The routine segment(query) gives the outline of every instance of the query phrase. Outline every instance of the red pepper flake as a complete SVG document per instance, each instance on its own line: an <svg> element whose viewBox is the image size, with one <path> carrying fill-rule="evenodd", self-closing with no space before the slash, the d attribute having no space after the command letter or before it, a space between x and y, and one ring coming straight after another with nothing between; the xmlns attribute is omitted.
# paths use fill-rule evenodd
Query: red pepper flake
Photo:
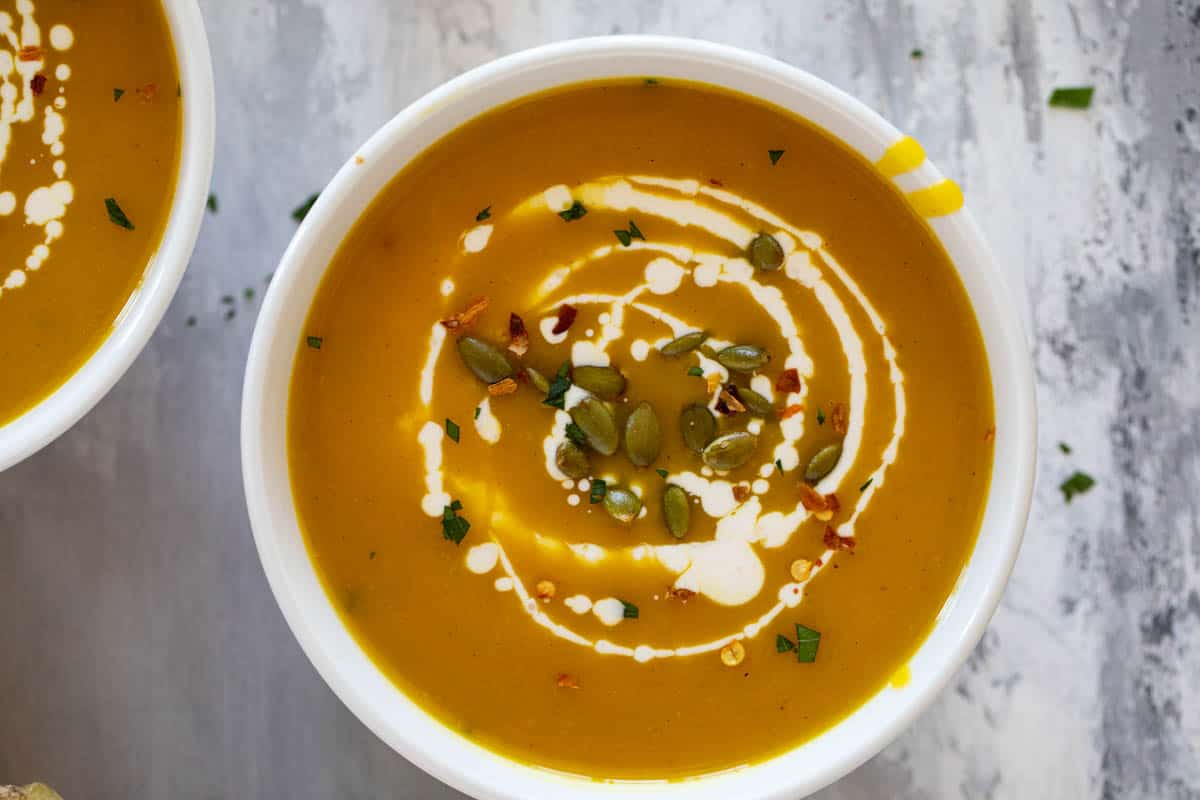
<svg viewBox="0 0 1200 800"><path fill-rule="evenodd" d="M43 56L43 52L41 48L35 45L30 45L22 47L18 53L18 61L29 62L42 60Z"/></svg>
<svg viewBox="0 0 1200 800"><path fill-rule="evenodd" d="M136 93L141 97L144 102L149 102L153 100L158 90L157 84L152 83L148 83L136 89Z"/></svg>
<svg viewBox="0 0 1200 800"><path fill-rule="evenodd" d="M840 510L840 503L835 494L823 495L815 490L812 486L806 483L800 483L800 497L801 503L805 509L811 512L823 512L830 511L835 512Z"/></svg>
<svg viewBox="0 0 1200 800"><path fill-rule="evenodd" d="M469 327L478 316L487 308L489 301L487 297L480 297L475 300L465 309L449 318L441 320L440 323L449 330L456 331Z"/></svg>
<svg viewBox="0 0 1200 800"><path fill-rule="evenodd" d="M46 76L40 73L33 76L30 81L30 88L34 96L40 96L44 91L47 81Z"/></svg>
<svg viewBox="0 0 1200 800"><path fill-rule="evenodd" d="M684 588L679 588L672 586L667 589L666 594L667 598L675 600L685 604L696 596L696 592L692 590Z"/></svg>
<svg viewBox="0 0 1200 800"><path fill-rule="evenodd" d="M823 541L826 548L835 551L854 551L856 544L854 537L841 537L833 527L827 525L824 532Z"/></svg>
<svg viewBox="0 0 1200 800"><path fill-rule="evenodd" d="M736 385L730 383L724 385L719 395L716 410L725 415L730 415L746 411L746 407L742 401Z"/></svg>
<svg viewBox="0 0 1200 800"><path fill-rule="evenodd" d="M732 493L736 502L741 503L745 502L751 496L751 488L742 484L732 486Z"/></svg>
<svg viewBox="0 0 1200 800"><path fill-rule="evenodd" d="M780 420L784 420L796 415L804 411L804 404L793 404L780 411L778 415Z"/></svg>
<svg viewBox="0 0 1200 800"><path fill-rule="evenodd" d="M518 386L517 382L513 378L509 377L488 386L488 393L492 396L502 396L511 394L517 391Z"/></svg>
<svg viewBox="0 0 1200 800"><path fill-rule="evenodd" d="M566 673L559 673L556 678L556 685L558 688L573 689L578 690L580 686L576 678Z"/></svg>
<svg viewBox="0 0 1200 800"><path fill-rule="evenodd" d="M801 383L797 368L790 368L783 371L779 376L775 384L775 389L780 392L789 393L801 391Z"/></svg>
<svg viewBox="0 0 1200 800"><path fill-rule="evenodd" d="M710 184L717 187L723 187L724 183L720 180L715 178L710 178L709 181Z"/></svg>
<svg viewBox="0 0 1200 800"><path fill-rule="evenodd" d="M509 330L510 342L508 348L510 351L519 356L523 356L528 350L529 346L529 336L522 318L514 313L510 313L509 322Z"/></svg>
<svg viewBox="0 0 1200 800"><path fill-rule="evenodd" d="M832 407L830 419L833 431L838 434L845 434L848 427L848 407L845 403L839 402L835 402Z"/></svg>
<svg viewBox="0 0 1200 800"><path fill-rule="evenodd" d="M577 317L578 311L576 308L568 304L562 304L558 310L556 323L551 332L555 336L566 332L572 325Z"/></svg>
<svg viewBox="0 0 1200 800"><path fill-rule="evenodd" d="M985 433L984 440L987 444L995 441L996 430L995 426L991 426Z"/></svg>

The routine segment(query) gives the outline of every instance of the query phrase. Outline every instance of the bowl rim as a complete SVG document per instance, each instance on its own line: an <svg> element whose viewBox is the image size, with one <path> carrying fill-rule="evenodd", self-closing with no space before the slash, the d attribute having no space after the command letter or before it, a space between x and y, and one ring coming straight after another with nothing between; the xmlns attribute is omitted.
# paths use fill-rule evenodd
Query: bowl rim
<svg viewBox="0 0 1200 800"><path fill-rule="evenodd" d="M170 212L159 245L147 264L141 280L112 323L111 331L79 369L34 406L0 427L0 473L26 459L62 435L95 406L122 377L147 344L169 306L188 266L201 227L212 175L215 143L215 92L209 44L197 0L162 0L175 52L183 100L180 153L176 184Z"/></svg>
<svg viewBox="0 0 1200 800"><path fill-rule="evenodd" d="M449 730L373 668L399 697L391 712L402 718L393 720L369 697L366 685L353 683L347 659L369 659L340 622L336 631L315 617L324 608L336 616L322 586L319 599L301 598L295 570L314 570L301 540L302 556L283 551L283 536L300 536L285 462L281 476L269 474L265 431L269 414L279 414L277 405L267 406L268 366L284 347L290 368L299 337L281 342L282 320L306 259L330 228L337 228L338 245L351 226L328 221L369 174L362 167L409 135L426 118L492 84L581 58L657 57L661 59L702 60L721 69L758 71L852 117L876 138L900 139L900 132L858 100L809 73L761 54L701 40L659 36L607 36L563 41L517 52L476 68L428 92L379 129L337 173L297 231L282 258L260 311L249 353L243 395L241 442L245 493L254 538L268 581L286 620L308 658L331 689L367 727L401 755L441 781L473 797L500 800L537 797L574 798L633 796L782 800L812 793L845 775L882 749L927 708L970 654L996 608L1019 551L1033 491L1037 427L1032 363L1010 281L998 268L977 224L965 207L948 222L930 221L940 240L949 232L962 240L960 256L952 259L964 284L969 280L960 261L964 255L977 286L968 293L983 332L982 306L996 332L985 338L999 420L1002 398L1011 425L996 433L997 467L1003 446L1011 479L1004 492L997 491L995 470L980 534L956 586L930 632L910 661L931 660L884 716L873 723L863 716L888 691L886 687L829 729L788 752L737 770L672 782L593 781L515 762ZM797 771L797 758L827 739L830 757ZM274 507L291 510L290 531L279 533ZM968 598L959 594L968 573L982 583ZM345 656L332 648L331 635L357 652ZM594 80L628 74L616 68L594 74ZM941 176L928 160L920 169L927 176ZM855 727L854 735L830 736ZM328 261L316 268L320 280Z"/></svg>

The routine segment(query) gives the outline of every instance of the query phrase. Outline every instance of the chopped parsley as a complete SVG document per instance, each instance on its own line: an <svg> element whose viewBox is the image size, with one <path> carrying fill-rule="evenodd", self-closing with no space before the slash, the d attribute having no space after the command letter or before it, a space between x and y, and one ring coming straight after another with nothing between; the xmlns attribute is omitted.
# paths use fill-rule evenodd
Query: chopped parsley
<svg viewBox="0 0 1200 800"><path fill-rule="evenodd" d="M871 477L859 487L859 492L864 492L871 485L873 481L873 477Z"/></svg>
<svg viewBox="0 0 1200 800"><path fill-rule="evenodd" d="M307 347L314 349L319 350L322 348L323 341L323 337L313 336L306 336Z"/></svg>
<svg viewBox="0 0 1200 800"><path fill-rule="evenodd" d="M565 394L572 384L568 376L570 368L570 361L562 364L551 383L546 397L543 401L544 405L560 409L565 409Z"/></svg>
<svg viewBox="0 0 1200 800"><path fill-rule="evenodd" d="M820 632L797 623L795 627L797 640L796 648L798 661L802 663L813 663L816 659L821 636Z"/></svg>
<svg viewBox="0 0 1200 800"><path fill-rule="evenodd" d="M910 56L913 59L921 59L924 55L924 50L917 48L911 51Z"/></svg>
<svg viewBox="0 0 1200 800"><path fill-rule="evenodd" d="M772 165L776 165L783 155L784 155L785 151L781 149L775 150L768 150L768 154Z"/></svg>
<svg viewBox="0 0 1200 800"><path fill-rule="evenodd" d="M777 652L780 653L790 652L796 649L795 643L785 636L781 634L777 634L776 644Z"/></svg>
<svg viewBox="0 0 1200 800"><path fill-rule="evenodd" d="M637 606L624 600L619 600L623 607L623 618L628 619L635 619L639 618L639 610Z"/></svg>
<svg viewBox="0 0 1200 800"><path fill-rule="evenodd" d="M643 79L643 85L652 86L660 84L658 78L648 77Z"/></svg>
<svg viewBox="0 0 1200 800"><path fill-rule="evenodd" d="M445 423L445 430L448 437L456 443L460 443L460 436L461 430L459 425L449 418L446 418Z"/></svg>
<svg viewBox="0 0 1200 800"><path fill-rule="evenodd" d="M569 208L558 213L563 220L568 222L580 219L587 214L587 210L580 201L575 200Z"/></svg>
<svg viewBox="0 0 1200 800"><path fill-rule="evenodd" d="M294 221L298 223L303 221L319 197L319 193L314 193L292 211L291 216Z"/></svg>
<svg viewBox="0 0 1200 800"><path fill-rule="evenodd" d="M1065 454L1072 454L1072 449L1067 443L1059 441L1058 447L1061 452Z"/></svg>
<svg viewBox="0 0 1200 800"><path fill-rule="evenodd" d="M462 509L461 501L455 500L448 506L444 506L442 518L442 525L443 537L448 540L453 541L456 545L460 544L470 528L470 522L462 517L458 516L457 512Z"/></svg>
<svg viewBox="0 0 1200 800"><path fill-rule="evenodd" d="M568 439L577 445L584 446L587 442L587 437L582 428L572 421L566 425L565 432Z"/></svg>
<svg viewBox="0 0 1200 800"><path fill-rule="evenodd" d="M698 366L693 366L688 369L687 374L690 376L700 377L704 377L703 370Z"/></svg>
<svg viewBox="0 0 1200 800"><path fill-rule="evenodd" d="M105 199L105 204L110 221L117 226L127 230L134 230L134 226L116 200L110 197Z"/></svg>
<svg viewBox="0 0 1200 800"><path fill-rule="evenodd" d="M188 316L186 320L186 325L189 327L195 327L198 319L194 316Z"/></svg>
<svg viewBox="0 0 1200 800"><path fill-rule="evenodd" d="M1094 92L1094 86L1081 86L1079 87L1065 87L1055 88L1048 99L1048 106L1076 109L1086 109L1090 107Z"/></svg>
<svg viewBox="0 0 1200 800"><path fill-rule="evenodd" d="M216 195L210 192L207 199L207 210L215 215L218 211L218 199Z"/></svg>
<svg viewBox="0 0 1200 800"><path fill-rule="evenodd" d="M785 472L782 465L781 459L776 459L775 464L776 468L781 475Z"/></svg>
<svg viewBox="0 0 1200 800"><path fill-rule="evenodd" d="M823 408L818 407L817 419L818 425L823 425L826 419Z"/></svg>
<svg viewBox="0 0 1200 800"><path fill-rule="evenodd" d="M597 504L602 502L607 493L607 489L606 482L602 479L593 478L591 482L589 497L590 504Z"/></svg>
<svg viewBox="0 0 1200 800"><path fill-rule="evenodd" d="M483 222L491 217L491 206L489 205L477 213L474 219L478 222Z"/></svg>
<svg viewBox="0 0 1200 800"><path fill-rule="evenodd" d="M623 247L631 246L632 238L631 234L626 230L614 230L613 232L616 237Z"/></svg>
<svg viewBox="0 0 1200 800"><path fill-rule="evenodd" d="M632 238L640 239L644 241L645 237L637 226L634 221L630 220L629 225L629 232Z"/></svg>
<svg viewBox="0 0 1200 800"><path fill-rule="evenodd" d="M1091 476L1080 471L1076 471L1063 482L1059 487L1063 494L1065 501L1069 503L1077 495L1082 494L1087 492L1094 487L1095 481Z"/></svg>
<svg viewBox="0 0 1200 800"><path fill-rule="evenodd" d="M122 97L125 93L125 90L120 88L113 88L113 102L115 103L120 101Z"/></svg>
<svg viewBox="0 0 1200 800"><path fill-rule="evenodd" d="M482 409L481 407L476 407L474 411L474 419L479 419Z"/></svg>
<svg viewBox="0 0 1200 800"><path fill-rule="evenodd" d="M656 471L661 478L666 479L669 475L667 470L661 468L657 468Z"/></svg>
<svg viewBox="0 0 1200 800"><path fill-rule="evenodd" d="M235 303L235 299L232 294L223 295L220 302L225 305L232 305Z"/></svg>
<svg viewBox="0 0 1200 800"><path fill-rule="evenodd" d="M247 302L252 301L255 297L256 293L255 289L250 287L246 287L243 291L243 299Z"/></svg>

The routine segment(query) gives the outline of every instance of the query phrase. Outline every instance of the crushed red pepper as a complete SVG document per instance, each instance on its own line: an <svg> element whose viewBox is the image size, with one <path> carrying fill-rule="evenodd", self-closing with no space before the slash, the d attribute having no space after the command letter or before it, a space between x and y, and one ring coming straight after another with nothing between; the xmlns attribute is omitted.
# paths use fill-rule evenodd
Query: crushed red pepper
<svg viewBox="0 0 1200 800"><path fill-rule="evenodd" d="M792 404L780 411L778 415L780 420L784 420L796 415L804 411L804 404Z"/></svg>
<svg viewBox="0 0 1200 800"><path fill-rule="evenodd" d="M848 407L845 403L839 402L835 402L832 407L830 419L832 428L835 433L844 435L848 428Z"/></svg>
<svg viewBox="0 0 1200 800"><path fill-rule="evenodd" d="M557 319L555 325L551 331L553 335L558 335L566 332L574 322L579 311L574 307L564 303L559 308L557 314Z"/></svg>
<svg viewBox="0 0 1200 800"><path fill-rule="evenodd" d="M492 396L502 396L511 394L517 391L518 387L517 381L510 377L501 380L488 386L488 393Z"/></svg>
<svg viewBox="0 0 1200 800"><path fill-rule="evenodd" d="M43 56L43 52L41 48L35 45L29 45L21 48L18 54L18 61L29 62L42 60Z"/></svg>
<svg viewBox="0 0 1200 800"><path fill-rule="evenodd" d="M514 313L510 313L509 322L509 330L510 342L508 348L510 351L519 356L523 356L528 350L529 346L529 336L524 323L521 317Z"/></svg>
<svg viewBox="0 0 1200 800"><path fill-rule="evenodd" d="M797 392L801 389L801 383L798 370L794 368L790 368L783 371L776 380L775 387L777 391L786 393Z"/></svg>
<svg viewBox="0 0 1200 800"><path fill-rule="evenodd" d="M856 541L854 537L843 537L839 535L835 528L827 525L823 537L823 542L827 549L838 551L854 551L856 545Z"/></svg>
<svg viewBox="0 0 1200 800"><path fill-rule="evenodd" d="M40 96L44 91L47 81L46 76L40 73L33 76L30 81L30 88L34 96Z"/></svg>
<svg viewBox="0 0 1200 800"><path fill-rule="evenodd" d="M478 316L487 308L489 301L487 297L480 297L475 300L465 309L449 318L439 321L445 328L452 331L460 331L469 327Z"/></svg>

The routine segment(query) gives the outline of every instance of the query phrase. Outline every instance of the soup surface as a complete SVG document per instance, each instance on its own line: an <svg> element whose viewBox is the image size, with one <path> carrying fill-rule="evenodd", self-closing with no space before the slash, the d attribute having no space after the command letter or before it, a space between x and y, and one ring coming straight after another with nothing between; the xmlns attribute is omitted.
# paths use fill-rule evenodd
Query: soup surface
<svg viewBox="0 0 1200 800"><path fill-rule="evenodd" d="M0 366L0 426L23 413L54 391L84 363L109 334L114 320L138 285L163 232L173 195L181 131L181 101L173 47L162 7L154 0L0 0Z"/></svg>
<svg viewBox="0 0 1200 800"><path fill-rule="evenodd" d="M526 99L474 120L432 146L395 178L347 236L319 288L296 357L290 397L289 454L295 501L314 562L332 600L363 647L413 700L467 737L523 762L600 778L679 778L759 761L811 738L880 691L905 691L906 662L932 626L974 543L991 474L993 406L982 337L954 268L915 207L934 214L953 206L956 190L947 183L910 201L884 176L920 162L919 146L905 139L875 167L814 126L773 107L717 89L663 80L579 85Z"/></svg>

